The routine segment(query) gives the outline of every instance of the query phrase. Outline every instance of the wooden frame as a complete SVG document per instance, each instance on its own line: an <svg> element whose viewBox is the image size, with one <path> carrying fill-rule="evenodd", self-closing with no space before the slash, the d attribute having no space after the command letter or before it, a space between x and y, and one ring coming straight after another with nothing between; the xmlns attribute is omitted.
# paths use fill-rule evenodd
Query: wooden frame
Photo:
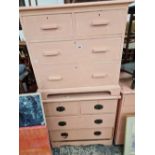
<svg viewBox="0 0 155 155"><path fill-rule="evenodd" d="M135 155L135 117L133 116L128 116L126 120L126 129L125 140L124 151L124 155Z"/></svg>

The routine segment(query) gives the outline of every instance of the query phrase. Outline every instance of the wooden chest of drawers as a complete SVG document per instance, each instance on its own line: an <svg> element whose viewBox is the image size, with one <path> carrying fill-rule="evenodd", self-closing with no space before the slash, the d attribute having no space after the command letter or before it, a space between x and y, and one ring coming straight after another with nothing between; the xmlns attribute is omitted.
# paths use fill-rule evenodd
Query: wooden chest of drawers
<svg viewBox="0 0 155 155"><path fill-rule="evenodd" d="M96 89L101 89L103 90L106 85L108 91L119 87L118 86L120 67L125 28L126 24L128 4L132 0L118 0L114 1L100 2L92 3L74 4L55 6L47 7L25 8L20 8L20 18L26 39L30 56L34 70L37 82L40 92L44 91L45 89L54 93L59 92L63 93L66 89L69 92L81 90L81 89L86 91Z"/></svg>
<svg viewBox="0 0 155 155"><path fill-rule="evenodd" d="M52 96L54 97L49 100L43 100L43 104L44 106L47 124L49 130L50 136L51 141L53 146L58 146L70 144L78 145L81 144L93 144L94 141L98 142L98 144L102 144L111 145L112 143L114 129L115 123L115 119L117 107L118 96L114 97L106 96L102 95L102 96L97 93L94 97L94 99L90 99L91 95L85 94L74 95L70 94ZM75 140L77 141L75 144Z"/></svg>
<svg viewBox="0 0 155 155"><path fill-rule="evenodd" d="M30 57L36 78L39 89L42 95L46 117L52 144L53 146L68 145L103 144L108 145L112 144L117 105L117 101L120 95L119 78L122 51L127 15L128 4L133 1L132 0L114 0L104 2L73 4L47 7L25 8L20 8L20 18L28 47Z"/></svg>
<svg viewBox="0 0 155 155"><path fill-rule="evenodd" d="M132 81L131 75L130 75L126 73L122 73L120 77L121 93L121 99L119 100L118 107L117 118L116 125L115 136L114 138L115 144L121 145L119 144L124 144L125 128L126 120L126 116L135 113L135 91L130 88Z"/></svg>

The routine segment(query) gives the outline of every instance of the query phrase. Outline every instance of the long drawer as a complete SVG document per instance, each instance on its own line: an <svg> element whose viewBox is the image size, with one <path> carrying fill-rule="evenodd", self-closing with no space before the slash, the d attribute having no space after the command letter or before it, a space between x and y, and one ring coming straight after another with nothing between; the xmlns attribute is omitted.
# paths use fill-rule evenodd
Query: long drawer
<svg viewBox="0 0 155 155"><path fill-rule="evenodd" d="M103 62L93 63L93 62L90 64L72 64L68 65L68 64L53 66L55 65L35 65L34 68L39 89L56 89L71 88L90 87L100 86L111 85L117 85L118 83L119 78L120 66L117 62L109 63L101 63Z"/></svg>
<svg viewBox="0 0 155 155"><path fill-rule="evenodd" d="M111 139L113 135L113 129L111 128L99 128L97 129L86 129L70 130L54 131L50 131L50 135L51 139L53 142L56 141L62 141L79 140L90 140L95 139L93 140L98 139Z"/></svg>
<svg viewBox="0 0 155 155"><path fill-rule="evenodd" d="M83 63L88 62L86 63L99 62L106 62L110 61L111 62L115 60L120 60L121 58L121 45L120 47L121 42L121 38L115 37L113 38L92 39L86 40L69 41L55 42L35 43L31 43L29 46L29 50L32 61L36 64L50 64L57 65L55 64L74 63Z"/></svg>
<svg viewBox="0 0 155 155"><path fill-rule="evenodd" d="M50 130L54 130L71 129L78 129L95 128L113 127L114 127L115 119L115 114L104 114L100 115L91 115L75 116L57 117L46 117L48 129Z"/></svg>
<svg viewBox="0 0 155 155"><path fill-rule="evenodd" d="M61 102L63 101L57 102L48 102L50 101L44 102L44 107L45 115L48 116L60 116L71 115L88 114L96 114L111 113L115 113L117 108L117 100L94 100L82 101L79 100L75 101L71 101Z"/></svg>

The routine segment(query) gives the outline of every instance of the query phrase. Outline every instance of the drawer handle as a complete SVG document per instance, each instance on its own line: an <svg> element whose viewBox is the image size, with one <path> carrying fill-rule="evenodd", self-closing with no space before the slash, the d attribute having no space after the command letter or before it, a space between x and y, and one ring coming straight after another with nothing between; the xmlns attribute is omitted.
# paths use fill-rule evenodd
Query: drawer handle
<svg viewBox="0 0 155 155"><path fill-rule="evenodd" d="M50 81L58 81L62 80L62 77L60 76L49 76L48 79Z"/></svg>
<svg viewBox="0 0 155 155"><path fill-rule="evenodd" d="M60 54L60 52L58 51L46 51L42 54L45 56L56 56Z"/></svg>
<svg viewBox="0 0 155 155"><path fill-rule="evenodd" d="M60 106L55 109L59 112L61 112L65 111L65 107L61 106Z"/></svg>
<svg viewBox="0 0 155 155"><path fill-rule="evenodd" d="M92 78L104 78L108 75L105 73L94 73L93 75L92 73Z"/></svg>
<svg viewBox="0 0 155 155"><path fill-rule="evenodd" d="M56 24L52 24L50 25L45 25L41 26L41 29L44 30L55 30L59 28L60 27Z"/></svg>
<svg viewBox="0 0 155 155"><path fill-rule="evenodd" d="M68 133L61 133L61 135L65 140L68 136Z"/></svg>
<svg viewBox="0 0 155 155"><path fill-rule="evenodd" d="M99 124L103 123L103 120L101 119L96 119L95 122L95 124Z"/></svg>
<svg viewBox="0 0 155 155"><path fill-rule="evenodd" d="M102 134L101 131L95 131L94 134L96 136L100 136Z"/></svg>
<svg viewBox="0 0 155 155"><path fill-rule="evenodd" d="M109 22L107 21L95 20L93 21L92 21L91 25L94 26L105 26L109 24Z"/></svg>
<svg viewBox="0 0 155 155"><path fill-rule="evenodd" d="M62 121L57 124L60 126L66 126L67 123L63 121Z"/></svg>
<svg viewBox="0 0 155 155"><path fill-rule="evenodd" d="M98 104L94 106L94 109L99 110L103 109L103 105L99 104Z"/></svg>
<svg viewBox="0 0 155 155"><path fill-rule="evenodd" d="M105 53L109 51L106 49L105 49L96 48L92 50L92 53L96 54L97 53Z"/></svg>

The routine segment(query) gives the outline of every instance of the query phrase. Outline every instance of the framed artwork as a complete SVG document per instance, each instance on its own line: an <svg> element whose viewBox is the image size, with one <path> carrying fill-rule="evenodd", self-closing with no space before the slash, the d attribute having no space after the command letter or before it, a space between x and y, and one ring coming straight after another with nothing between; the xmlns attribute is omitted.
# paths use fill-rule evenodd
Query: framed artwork
<svg viewBox="0 0 155 155"><path fill-rule="evenodd" d="M30 93L32 94L27 94L19 95L19 127L27 127L31 126L46 125L45 116L42 102L41 97L39 93Z"/></svg>
<svg viewBox="0 0 155 155"><path fill-rule="evenodd" d="M135 155L135 117L133 116L128 116L126 120L126 124L125 137L124 151L124 155Z"/></svg>

